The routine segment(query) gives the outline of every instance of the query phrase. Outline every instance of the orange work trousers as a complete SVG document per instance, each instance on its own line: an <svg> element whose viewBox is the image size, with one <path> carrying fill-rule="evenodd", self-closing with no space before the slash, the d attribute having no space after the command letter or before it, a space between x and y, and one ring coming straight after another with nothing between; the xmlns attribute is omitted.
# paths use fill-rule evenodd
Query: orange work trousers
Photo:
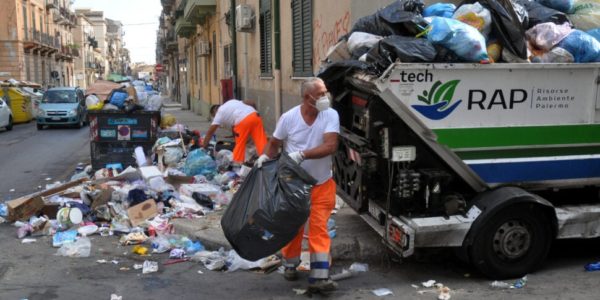
<svg viewBox="0 0 600 300"><path fill-rule="evenodd" d="M258 114L259 113L252 113L246 117L238 124L234 126L233 130L235 137L235 146L233 152L233 160L239 163L243 163L245 159L246 144L249 136L251 136L256 148L257 154L261 155L267 143L267 139L262 120Z"/></svg>
<svg viewBox="0 0 600 300"><path fill-rule="evenodd" d="M332 178L322 184L314 186L311 193L311 205L308 223L309 223L308 241L311 267L309 281L329 278L329 257L331 242L327 227L327 223L332 211L335 207L336 185ZM282 250L284 261L284 266L290 268L296 268L300 263L301 249L305 225L299 231L295 238L287 245Z"/></svg>

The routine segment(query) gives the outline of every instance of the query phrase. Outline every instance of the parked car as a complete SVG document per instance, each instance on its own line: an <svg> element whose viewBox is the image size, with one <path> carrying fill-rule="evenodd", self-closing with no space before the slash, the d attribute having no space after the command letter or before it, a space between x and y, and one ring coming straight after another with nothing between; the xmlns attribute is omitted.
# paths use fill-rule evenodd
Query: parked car
<svg viewBox="0 0 600 300"><path fill-rule="evenodd" d="M12 130L13 124L13 119L12 112L8 104L2 99L0 99L0 128L6 128L6 130Z"/></svg>
<svg viewBox="0 0 600 300"><path fill-rule="evenodd" d="M37 112L37 129L42 130L45 125L74 125L78 128L82 127L86 124L87 116L87 112L83 90L77 87L58 87L48 89L44 94Z"/></svg>

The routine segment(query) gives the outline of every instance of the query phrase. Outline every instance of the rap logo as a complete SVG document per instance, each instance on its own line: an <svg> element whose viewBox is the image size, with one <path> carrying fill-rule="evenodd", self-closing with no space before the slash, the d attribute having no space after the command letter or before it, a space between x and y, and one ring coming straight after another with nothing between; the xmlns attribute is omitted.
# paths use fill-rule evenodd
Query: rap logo
<svg viewBox="0 0 600 300"><path fill-rule="evenodd" d="M412 107L428 119L435 120L440 120L445 118L455 110L462 101L461 99L453 103L452 99L454 95L457 86L460 82L460 80L453 80L442 84L441 80L434 83L429 91L424 90L422 95L418 95L418 101L425 103L427 105L412 105Z"/></svg>

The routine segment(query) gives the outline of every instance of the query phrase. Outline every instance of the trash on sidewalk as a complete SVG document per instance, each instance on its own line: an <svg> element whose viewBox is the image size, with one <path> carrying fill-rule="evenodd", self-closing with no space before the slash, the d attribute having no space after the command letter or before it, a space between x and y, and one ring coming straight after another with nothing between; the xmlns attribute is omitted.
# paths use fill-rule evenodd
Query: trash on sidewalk
<svg viewBox="0 0 600 300"><path fill-rule="evenodd" d="M159 267L158 266L158 262L145 260L143 264L143 269L142 274L145 274L157 272Z"/></svg>
<svg viewBox="0 0 600 300"><path fill-rule="evenodd" d="M600 271L600 262L596 262L594 263L590 263L584 266L585 270L589 272L596 271Z"/></svg>
<svg viewBox="0 0 600 300"><path fill-rule="evenodd" d="M429 288L433 287L436 283L436 281L434 280L429 280L425 282L422 282L422 286L428 288Z"/></svg>
<svg viewBox="0 0 600 300"><path fill-rule="evenodd" d="M493 281L490 285L490 287L498 289L520 289L526 286L527 282L527 275L523 277L518 279L512 284L502 281Z"/></svg>
<svg viewBox="0 0 600 300"><path fill-rule="evenodd" d="M437 289L438 293L438 300L449 300L451 297L450 293L451 289L446 286L441 285L440 287L439 285Z"/></svg>
<svg viewBox="0 0 600 300"><path fill-rule="evenodd" d="M394 295L392 291L390 289L386 288L380 288L372 291L373 294L379 297L387 296L390 295Z"/></svg>
<svg viewBox="0 0 600 300"><path fill-rule="evenodd" d="M35 243L37 240L36 239L26 238L21 241L23 243L21 244L26 244Z"/></svg>
<svg viewBox="0 0 600 300"><path fill-rule="evenodd" d="M82 237L75 241L75 242L63 244L58 250L56 254L60 256L75 257L89 257L91 250L91 241L86 237Z"/></svg>

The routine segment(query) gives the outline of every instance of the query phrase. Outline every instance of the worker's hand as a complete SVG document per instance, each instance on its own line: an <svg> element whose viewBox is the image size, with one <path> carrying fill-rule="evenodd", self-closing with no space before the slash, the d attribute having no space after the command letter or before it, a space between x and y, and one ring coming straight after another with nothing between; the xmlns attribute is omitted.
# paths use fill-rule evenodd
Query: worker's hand
<svg viewBox="0 0 600 300"><path fill-rule="evenodd" d="M266 154L262 154L255 162L254 166L258 168L261 168L263 163L266 161L270 160L270 159Z"/></svg>
<svg viewBox="0 0 600 300"><path fill-rule="evenodd" d="M299 164L304 160L304 156L302 152L301 151L297 151L295 152L289 153L290 158L295 161L295 162Z"/></svg>

